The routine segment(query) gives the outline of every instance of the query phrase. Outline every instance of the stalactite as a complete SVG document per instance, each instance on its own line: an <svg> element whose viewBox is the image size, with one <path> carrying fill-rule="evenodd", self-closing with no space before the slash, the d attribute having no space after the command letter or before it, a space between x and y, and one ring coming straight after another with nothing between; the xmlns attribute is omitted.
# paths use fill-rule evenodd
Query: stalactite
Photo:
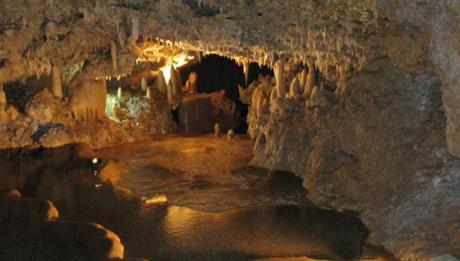
<svg viewBox="0 0 460 261"><path fill-rule="evenodd" d="M54 66L52 70L53 72L53 78L52 91L53 95L57 98L62 98L63 96L63 91L62 74L61 67L59 66Z"/></svg>
<svg viewBox="0 0 460 261"><path fill-rule="evenodd" d="M115 41L111 41L111 55L113 71L114 71L116 75L118 72L118 49L117 45Z"/></svg>
<svg viewBox="0 0 460 261"><path fill-rule="evenodd" d="M132 23L132 41L136 42L139 37L139 18L137 16L133 16L131 21Z"/></svg>
<svg viewBox="0 0 460 261"><path fill-rule="evenodd" d="M77 81L72 84L70 95L69 94L70 100L69 105L73 115L76 119L80 119L97 118L101 119L106 117L105 112L106 107L107 91L107 84L105 80L82 79L84 80Z"/></svg>
<svg viewBox="0 0 460 261"><path fill-rule="evenodd" d="M286 93L285 86L284 66L284 63L281 61L277 61L274 67L274 71L276 82L276 86L277 94L278 98L284 98Z"/></svg>
<svg viewBox="0 0 460 261"><path fill-rule="evenodd" d="M243 62L243 70L245 77L245 82L247 86L248 83L249 75L250 63L246 58Z"/></svg>

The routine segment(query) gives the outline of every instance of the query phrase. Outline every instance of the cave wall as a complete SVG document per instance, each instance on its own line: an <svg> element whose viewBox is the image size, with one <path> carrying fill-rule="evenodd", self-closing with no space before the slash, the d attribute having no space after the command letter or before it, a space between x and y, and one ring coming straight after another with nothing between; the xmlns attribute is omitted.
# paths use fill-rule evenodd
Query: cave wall
<svg viewBox="0 0 460 261"><path fill-rule="evenodd" d="M388 249L404 259L420 260L447 253L459 256L459 169L456 157L460 157L459 19L460 7L457 1L405 0L292 1L276 0L205 0L197 1L165 0L63 1L41 0L0 1L0 85L35 75L49 74L54 66L72 68L84 61L92 61L91 72L93 76L115 75L130 71L138 51L133 43L148 39L165 38L178 47L207 54L220 54L244 63L253 62L273 67L277 61L284 60L286 72L295 71L299 63L307 64L313 62L322 80L330 86L340 86L340 91L322 88L312 105L304 100L282 98L250 108L249 132L256 141L254 164L272 168L289 170L304 178L304 184L313 200L320 205L358 212L371 230L371 241ZM114 41L118 51L119 68L112 67L111 47ZM273 88L275 82L269 82L265 88Z"/></svg>

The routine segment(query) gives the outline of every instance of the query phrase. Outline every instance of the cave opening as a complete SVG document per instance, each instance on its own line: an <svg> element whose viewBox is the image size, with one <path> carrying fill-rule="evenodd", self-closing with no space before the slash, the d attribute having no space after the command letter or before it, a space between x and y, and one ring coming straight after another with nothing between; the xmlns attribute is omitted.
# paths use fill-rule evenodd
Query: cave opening
<svg viewBox="0 0 460 261"><path fill-rule="evenodd" d="M106 106L106 113L112 120L122 123L125 128L130 129L144 125L153 118L158 117L154 122L165 122L169 115L174 126L162 126L166 128L174 128L179 134L188 135L200 135L214 132L217 124L222 132L232 131L238 134L246 134L248 126L247 124L248 106L240 100L240 88L245 89L253 82L262 77L273 76L273 72L268 66L260 66L256 63L250 63L246 73L244 65L226 57L213 54L198 58L197 54L190 55L186 54L186 62L173 65L168 61L169 57L153 62L149 60L137 63L133 70L128 74L115 77L106 77L108 92ZM163 106L160 96L163 96L169 108L169 114L159 108Z"/></svg>

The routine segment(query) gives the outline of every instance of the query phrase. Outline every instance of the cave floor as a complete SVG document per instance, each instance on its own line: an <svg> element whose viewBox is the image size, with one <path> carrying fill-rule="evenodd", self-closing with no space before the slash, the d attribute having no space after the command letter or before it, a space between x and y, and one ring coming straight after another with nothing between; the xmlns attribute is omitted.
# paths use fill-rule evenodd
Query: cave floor
<svg viewBox="0 0 460 261"><path fill-rule="evenodd" d="M162 194L166 195L170 204L178 205L209 212L218 212L230 209L271 204L286 204L307 205L306 192L302 186L302 180L289 173L277 171L271 171L250 166L253 143L245 136L238 136L230 143L224 135L216 139L212 134L198 137L171 136L159 140L130 144L115 148L97 151L97 156L109 161L100 176L116 185L126 188L147 199L152 199Z"/></svg>

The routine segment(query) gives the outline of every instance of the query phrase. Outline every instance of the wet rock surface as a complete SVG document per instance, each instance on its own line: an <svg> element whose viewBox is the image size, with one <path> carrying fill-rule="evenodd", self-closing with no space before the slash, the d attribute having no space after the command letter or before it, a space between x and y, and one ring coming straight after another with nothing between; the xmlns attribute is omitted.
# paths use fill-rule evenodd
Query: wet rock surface
<svg viewBox="0 0 460 261"><path fill-rule="evenodd" d="M371 241L386 247L403 259L419 260L447 254L458 256L459 177L458 158L460 154L459 21L460 10L457 1L404 0L334 1L273 0L247 1L208 0L198 1L62 1L3 1L0 13L0 84L50 74L56 64L62 66L64 75L85 61L91 61L92 77L129 73L137 56L132 42L161 38L187 50L228 56L246 64L250 61L275 67L276 81L267 85L251 104L249 133L255 141L255 165L291 171L304 178L305 186L314 202L322 205L359 212L371 231ZM44 126L20 114L0 96L0 142L1 147L23 147L32 144L57 145L47 131L63 140L87 141L99 144L129 139L111 126L95 123L82 124L77 135L60 126ZM294 79L291 72L300 73L297 67L300 62L310 75ZM311 85L316 79L325 85ZM48 111L40 121L48 119Z"/></svg>

